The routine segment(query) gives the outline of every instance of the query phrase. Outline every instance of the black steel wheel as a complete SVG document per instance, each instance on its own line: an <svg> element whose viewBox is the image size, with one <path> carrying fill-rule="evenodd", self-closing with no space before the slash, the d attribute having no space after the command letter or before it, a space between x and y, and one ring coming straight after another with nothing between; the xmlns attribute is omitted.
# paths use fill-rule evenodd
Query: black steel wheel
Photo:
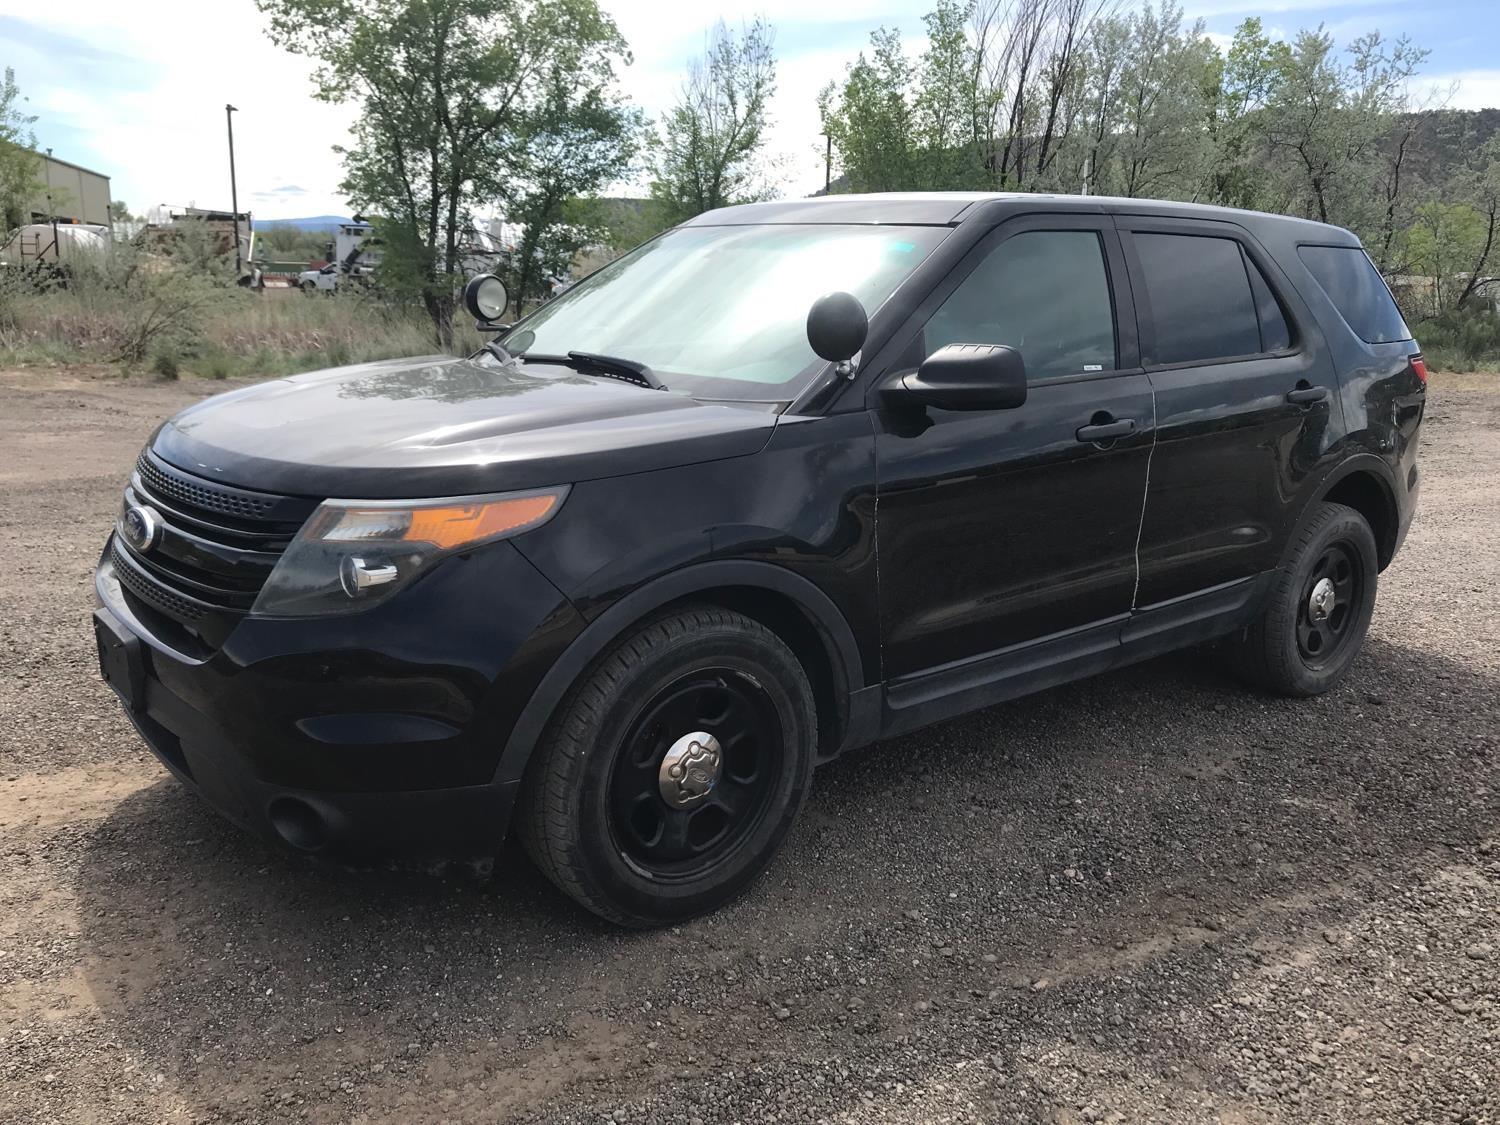
<svg viewBox="0 0 1500 1125"><path fill-rule="evenodd" d="M1378 579L1378 557L1373 533L1362 515L1345 505L1326 503L1317 506L1297 533L1288 559L1277 573L1262 613L1245 631L1226 646L1235 665L1246 679L1280 694L1306 698L1330 690L1348 671L1358 654L1372 618Z"/></svg>
<svg viewBox="0 0 1500 1125"><path fill-rule="evenodd" d="M765 811L784 760L781 732L774 702L760 684L742 672L726 668L706 668L682 677L649 701L628 730L611 779L612 829L623 854L646 874L658 878L694 878L732 853L735 844L750 832Z"/></svg>
<svg viewBox="0 0 1500 1125"><path fill-rule="evenodd" d="M1315 560L1299 598L1296 631L1299 653L1309 666L1317 667L1338 659L1342 650L1356 634L1355 626L1362 598L1362 564L1351 544L1346 541L1334 541L1326 546Z"/></svg>
<svg viewBox="0 0 1500 1125"><path fill-rule="evenodd" d="M786 645L765 626L738 613L706 605L682 609L647 623L606 653L563 702L536 754L521 795L517 823L524 847L547 877L586 908L616 923L639 927L674 922L715 908L743 891L770 863L790 828L810 783L817 731L812 695L805 671Z"/></svg>

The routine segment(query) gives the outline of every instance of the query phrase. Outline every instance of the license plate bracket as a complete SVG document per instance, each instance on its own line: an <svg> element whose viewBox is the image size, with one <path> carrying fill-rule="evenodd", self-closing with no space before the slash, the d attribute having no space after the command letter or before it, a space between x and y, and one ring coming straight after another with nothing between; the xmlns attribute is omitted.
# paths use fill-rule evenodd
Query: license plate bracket
<svg viewBox="0 0 1500 1125"><path fill-rule="evenodd" d="M94 626L101 677L116 693L129 711L139 713L145 706L145 657L140 639L133 634L107 609L101 608L94 612Z"/></svg>

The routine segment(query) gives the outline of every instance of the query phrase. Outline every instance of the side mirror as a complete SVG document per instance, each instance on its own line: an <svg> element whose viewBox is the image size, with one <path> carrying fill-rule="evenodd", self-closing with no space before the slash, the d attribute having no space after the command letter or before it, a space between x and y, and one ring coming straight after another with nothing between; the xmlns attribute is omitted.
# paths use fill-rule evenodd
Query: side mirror
<svg viewBox="0 0 1500 1125"><path fill-rule="evenodd" d="M806 328L808 340L814 352L821 358L831 362L842 363L856 355L864 344L868 330L867 314L859 300L848 292L832 292L822 296L813 302L807 317Z"/></svg>
<svg viewBox="0 0 1500 1125"><path fill-rule="evenodd" d="M1021 406L1026 401L1027 389L1025 366L1020 352L1007 345L950 344L940 348L925 360L917 370L891 379L882 389L882 398L889 405L931 406L953 411L1009 409Z"/></svg>
<svg viewBox="0 0 1500 1125"><path fill-rule="evenodd" d="M508 307L508 294L504 283L497 277L491 274L478 274L465 285L463 296L465 308L482 324L490 324L504 316Z"/></svg>

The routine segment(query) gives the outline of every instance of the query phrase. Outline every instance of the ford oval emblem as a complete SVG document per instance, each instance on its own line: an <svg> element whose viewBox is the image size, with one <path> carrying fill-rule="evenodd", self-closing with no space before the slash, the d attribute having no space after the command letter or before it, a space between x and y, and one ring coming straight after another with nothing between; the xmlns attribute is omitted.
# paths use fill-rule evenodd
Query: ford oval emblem
<svg viewBox="0 0 1500 1125"><path fill-rule="evenodd" d="M137 553L145 554L154 549L160 538L162 525L159 514L153 509L145 506L131 506L123 514L120 524L120 533L130 547Z"/></svg>

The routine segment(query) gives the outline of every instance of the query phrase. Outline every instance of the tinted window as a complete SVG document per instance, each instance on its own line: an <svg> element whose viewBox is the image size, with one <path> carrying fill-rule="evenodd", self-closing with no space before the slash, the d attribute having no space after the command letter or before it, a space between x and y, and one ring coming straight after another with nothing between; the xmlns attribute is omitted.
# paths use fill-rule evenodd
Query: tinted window
<svg viewBox="0 0 1500 1125"><path fill-rule="evenodd" d="M1352 330L1368 343L1386 343L1410 339L1411 335L1383 279L1363 250L1350 247L1302 246L1297 249L1304 263Z"/></svg>
<svg viewBox="0 0 1500 1125"><path fill-rule="evenodd" d="M1138 233L1134 236L1155 329L1155 362L1165 364L1208 361L1256 354L1262 350L1260 321L1239 244L1232 239L1191 235Z"/></svg>
<svg viewBox="0 0 1500 1125"><path fill-rule="evenodd" d="M997 246L960 284L928 322L923 343L928 354L950 343L1007 344L1021 352L1030 378L1114 369L1117 365L1112 303L1100 237L1093 231L1034 231L1017 234Z"/></svg>
<svg viewBox="0 0 1500 1125"><path fill-rule="evenodd" d="M1290 347L1290 332L1283 311L1260 270L1247 256L1245 262L1257 311L1261 333L1261 352L1274 352Z"/></svg>

